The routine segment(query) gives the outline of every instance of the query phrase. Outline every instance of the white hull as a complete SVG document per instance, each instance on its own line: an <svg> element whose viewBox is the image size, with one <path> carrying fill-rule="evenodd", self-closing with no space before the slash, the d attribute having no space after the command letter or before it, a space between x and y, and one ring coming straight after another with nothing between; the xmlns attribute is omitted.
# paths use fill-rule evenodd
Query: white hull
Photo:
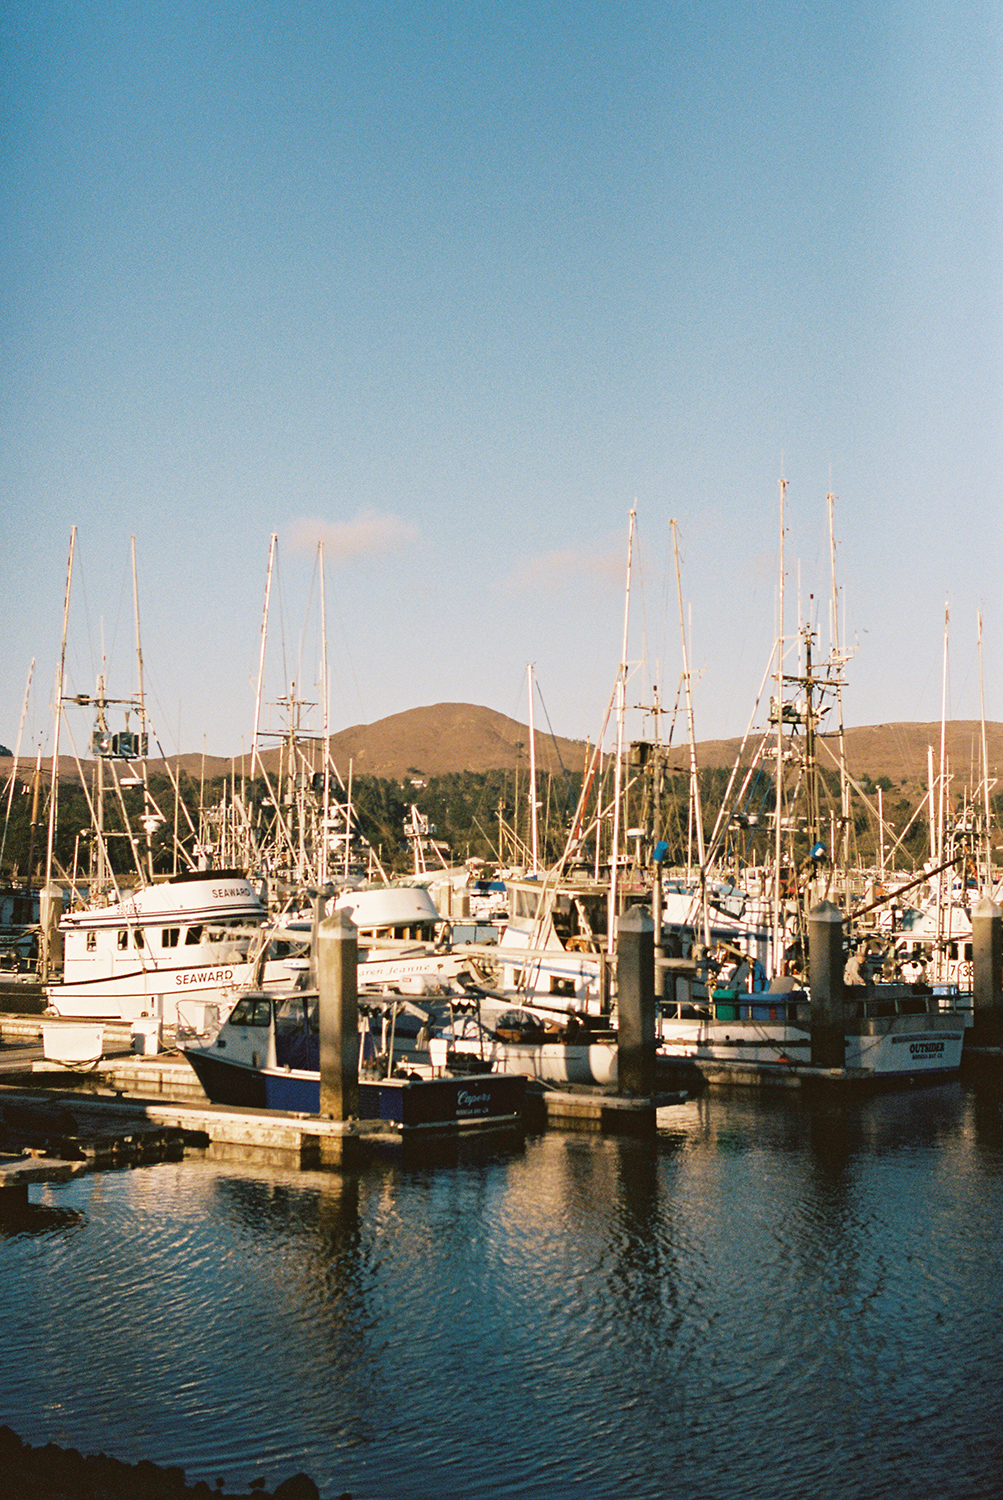
<svg viewBox="0 0 1003 1500"><path fill-rule="evenodd" d="M551 1042L535 1043L508 1043L485 1039L483 1047L477 1041L458 1041L453 1049L456 1054L489 1060L494 1071L518 1074L548 1083L585 1085L594 1084L615 1086L617 1082L617 1046L615 1041L589 1044Z"/></svg>
<svg viewBox="0 0 1003 1500"><path fill-rule="evenodd" d="M846 1034L844 1066L848 1073L895 1081L959 1072L965 1027L964 1014L947 1012L940 1014L891 1016L853 1021ZM701 1063L726 1063L768 1066L809 1066L812 1060L809 1027L778 1022L665 1022L659 1051L664 1056Z"/></svg>
<svg viewBox="0 0 1003 1500"><path fill-rule="evenodd" d="M240 961L204 967L150 968L116 976L113 980L51 985L46 990L49 1009L54 1016L82 1018L133 1020L154 1016L170 1027L178 1023L178 1006L190 1002L199 1006L215 1005L222 1016L230 1009L241 991L253 986L256 966L252 963ZM270 989L290 989L294 978L281 962L265 964L262 981Z"/></svg>

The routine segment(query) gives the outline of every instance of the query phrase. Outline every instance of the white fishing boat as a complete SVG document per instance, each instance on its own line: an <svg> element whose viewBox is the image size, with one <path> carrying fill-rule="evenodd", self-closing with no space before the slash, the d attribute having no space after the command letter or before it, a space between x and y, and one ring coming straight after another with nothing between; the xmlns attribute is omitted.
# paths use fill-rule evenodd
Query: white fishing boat
<svg viewBox="0 0 1003 1500"><path fill-rule="evenodd" d="M284 954L262 952L262 931L268 915L246 875L234 869L189 873L146 885L105 906L92 906L65 914L58 922L64 958L60 979L44 986L50 1012L55 1016L135 1020L152 1016L169 1027L195 1019L195 1007L215 1006L221 1015L229 1011L240 992L256 980L290 988L296 981L295 972L285 967Z"/></svg>
<svg viewBox="0 0 1003 1500"><path fill-rule="evenodd" d="M876 1082L916 1082L925 1078L958 1074L965 1031L971 1015L958 1009L954 998L925 993L913 986L878 985L847 988L844 1040L844 1066L848 1075L870 1078ZM659 1055L701 1065L735 1064L770 1070L808 1067L811 1063L810 999L806 991L771 990L763 992L720 992L705 1001L659 1018Z"/></svg>
<svg viewBox="0 0 1003 1500"><path fill-rule="evenodd" d="M337 909L347 912L357 929L358 959L358 984L361 991L402 992L411 996L462 993L462 980L476 980L479 976L476 962L468 948L452 949L442 918L424 885L386 885L353 888L321 899L321 919ZM298 956L285 959L287 966L308 970L315 916L302 910L294 916L285 915L271 937L296 945Z"/></svg>

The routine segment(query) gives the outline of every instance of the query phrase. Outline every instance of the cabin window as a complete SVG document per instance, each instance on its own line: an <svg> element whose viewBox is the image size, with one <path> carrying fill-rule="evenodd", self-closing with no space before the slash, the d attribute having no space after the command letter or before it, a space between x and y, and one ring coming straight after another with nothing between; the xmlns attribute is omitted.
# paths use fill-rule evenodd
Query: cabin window
<svg viewBox="0 0 1003 1500"><path fill-rule="evenodd" d="M167 948L173 948L178 946L180 934L180 927L162 928L162 947Z"/></svg>
<svg viewBox="0 0 1003 1500"><path fill-rule="evenodd" d="M967 942L964 946L964 957L966 961L971 962L973 959L973 945Z"/></svg>
<svg viewBox="0 0 1003 1500"><path fill-rule="evenodd" d="M238 1002L230 1016L229 1023L235 1026L244 1026L267 1027L271 1020L271 1001L265 996L245 996Z"/></svg>
<svg viewBox="0 0 1003 1500"><path fill-rule="evenodd" d="M144 935L142 929L135 929L133 935L134 947L138 949L144 947Z"/></svg>
<svg viewBox="0 0 1003 1500"><path fill-rule="evenodd" d="M97 946L97 936L96 931L92 930L87 932L86 937L86 947L87 951L95 951Z"/></svg>
<svg viewBox="0 0 1003 1500"><path fill-rule="evenodd" d="M119 930L117 934L117 945L119 950L125 950L128 946L128 930Z"/></svg>
<svg viewBox="0 0 1003 1500"><path fill-rule="evenodd" d="M277 1038L304 1034L306 1027L306 1021L303 996L297 995L278 999L275 1004L275 1028Z"/></svg>
<svg viewBox="0 0 1003 1500"><path fill-rule="evenodd" d="M186 932L185 945L196 945L200 942L203 929L201 925L197 925L188 928Z"/></svg>
<svg viewBox="0 0 1003 1500"><path fill-rule="evenodd" d="M513 898L513 915L522 918L536 919L540 897L540 893L536 891L528 891L515 888L512 894Z"/></svg>
<svg viewBox="0 0 1003 1500"><path fill-rule="evenodd" d="M575 992L575 984L573 979L569 979L552 976L550 983L550 993L554 995L570 996L574 996Z"/></svg>

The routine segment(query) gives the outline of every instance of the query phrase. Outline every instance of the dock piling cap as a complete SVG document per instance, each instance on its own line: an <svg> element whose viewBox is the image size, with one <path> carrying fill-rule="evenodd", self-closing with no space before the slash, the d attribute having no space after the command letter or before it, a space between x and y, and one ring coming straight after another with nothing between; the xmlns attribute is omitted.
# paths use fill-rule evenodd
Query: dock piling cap
<svg viewBox="0 0 1003 1500"><path fill-rule="evenodd" d="M357 937L358 929L348 912L336 906L330 915L319 923L319 933L337 940L345 940Z"/></svg>
<svg viewBox="0 0 1003 1500"><path fill-rule="evenodd" d="M654 926L650 912L642 906L631 906L619 920L619 932L641 933L653 932Z"/></svg>
<svg viewBox="0 0 1003 1500"><path fill-rule="evenodd" d="M809 922L821 922L842 925L844 919L843 914L839 907L828 901L822 901L812 908L809 913Z"/></svg>

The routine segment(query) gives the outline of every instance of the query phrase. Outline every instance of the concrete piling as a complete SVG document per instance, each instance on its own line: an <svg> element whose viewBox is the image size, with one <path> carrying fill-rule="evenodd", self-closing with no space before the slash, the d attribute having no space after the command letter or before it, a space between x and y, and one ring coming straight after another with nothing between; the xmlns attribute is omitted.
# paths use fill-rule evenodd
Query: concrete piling
<svg viewBox="0 0 1003 1500"><path fill-rule="evenodd" d="M61 888L53 883L44 886L40 893L41 976L43 980L50 979L61 967L63 956L63 940L59 925L63 912L63 896Z"/></svg>
<svg viewBox="0 0 1003 1500"><path fill-rule="evenodd" d="M320 1103L319 1114L340 1121L359 1116L358 1064L359 1048L357 982L357 927L343 910L336 909L332 915L318 924L316 945L319 1003ZM340 1159L330 1165L343 1165L342 1137L331 1137L331 1146Z"/></svg>
<svg viewBox="0 0 1003 1500"><path fill-rule="evenodd" d="M822 901L809 912L809 960L811 1063L814 1067L842 1069L845 1065L845 1017L843 929L843 914L834 904Z"/></svg>
<svg viewBox="0 0 1003 1500"><path fill-rule="evenodd" d="M1003 1047L1003 917L1000 907L985 895L977 903L972 914L973 956L973 1024L966 1039L970 1045L978 1047Z"/></svg>
<svg viewBox="0 0 1003 1500"><path fill-rule="evenodd" d="M655 1092L656 1024L654 945L654 926L650 913L640 907L632 907L620 918L617 949L618 1031L618 1087L620 1094L636 1097L651 1097Z"/></svg>

